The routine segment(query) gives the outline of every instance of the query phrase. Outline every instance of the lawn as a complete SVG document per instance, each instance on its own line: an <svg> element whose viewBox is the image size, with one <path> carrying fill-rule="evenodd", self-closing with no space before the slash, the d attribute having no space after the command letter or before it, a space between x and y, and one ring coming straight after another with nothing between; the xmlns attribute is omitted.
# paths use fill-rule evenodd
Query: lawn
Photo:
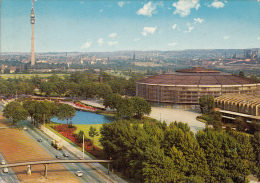
<svg viewBox="0 0 260 183"><path fill-rule="evenodd" d="M101 148L103 148L99 141L100 135L99 133L99 136L97 136L93 137L95 138L89 137L89 130L91 126L96 128L98 132L99 132L99 131L102 126L102 124L91 124L87 125L73 125L77 127L77 130L74 132L77 133L81 130L83 131L86 137L92 140L93 140L94 144L95 145Z"/></svg>
<svg viewBox="0 0 260 183"><path fill-rule="evenodd" d="M12 78L11 79L17 78L21 77L20 78L24 77L26 78L30 78L37 75L38 76L44 78L50 77L50 76L54 74L0 74L0 78L1 77L4 79ZM69 75L67 74L55 74L62 78L64 78L64 75Z"/></svg>

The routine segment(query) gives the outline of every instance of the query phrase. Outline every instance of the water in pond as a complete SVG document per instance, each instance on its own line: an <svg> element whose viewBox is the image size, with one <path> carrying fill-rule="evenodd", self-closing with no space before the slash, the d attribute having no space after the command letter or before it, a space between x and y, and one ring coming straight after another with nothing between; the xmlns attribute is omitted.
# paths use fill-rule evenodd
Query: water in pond
<svg viewBox="0 0 260 183"><path fill-rule="evenodd" d="M112 122L114 119L113 117L89 112L77 111L76 110L76 115L70 120L69 118L68 122L72 121L73 124L100 124ZM59 119L55 117L50 120L53 122L64 124L67 124L67 120L57 120Z"/></svg>

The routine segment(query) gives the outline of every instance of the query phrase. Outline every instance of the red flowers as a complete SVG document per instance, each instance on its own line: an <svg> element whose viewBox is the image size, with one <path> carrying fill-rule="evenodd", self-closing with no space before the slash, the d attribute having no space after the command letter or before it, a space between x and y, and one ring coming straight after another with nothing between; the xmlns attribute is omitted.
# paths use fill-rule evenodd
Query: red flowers
<svg viewBox="0 0 260 183"><path fill-rule="evenodd" d="M90 111L96 111L97 109L93 107L88 106L81 103L75 102L74 104L79 107L83 108Z"/></svg>
<svg viewBox="0 0 260 183"><path fill-rule="evenodd" d="M73 142L82 147L82 143L79 142L82 140L78 139L78 135L73 132L76 131L77 127L75 127L69 128L69 125L64 124L60 124L60 125L51 126L52 128L61 134L65 137L69 139ZM99 159L102 159L103 155L103 150L100 148L94 145L93 146L93 141L91 139L87 139L85 142L85 150L89 152L91 154Z"/></svg>

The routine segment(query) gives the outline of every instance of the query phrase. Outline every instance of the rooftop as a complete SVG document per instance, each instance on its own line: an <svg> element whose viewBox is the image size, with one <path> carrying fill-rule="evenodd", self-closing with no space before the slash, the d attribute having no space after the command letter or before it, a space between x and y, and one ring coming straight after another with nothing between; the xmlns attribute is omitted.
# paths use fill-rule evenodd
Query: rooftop
<svg viewBox="0 0 260 183"><path fill-rule="evenodd" d="M137 83L151 84L172 85L237 85L252 84L256 84L256 82L250 79L245 77L241 77L218 71L200 68L196 68L188 69L184 69L171 73L158 75L143 79L137 81Z"/></svg>

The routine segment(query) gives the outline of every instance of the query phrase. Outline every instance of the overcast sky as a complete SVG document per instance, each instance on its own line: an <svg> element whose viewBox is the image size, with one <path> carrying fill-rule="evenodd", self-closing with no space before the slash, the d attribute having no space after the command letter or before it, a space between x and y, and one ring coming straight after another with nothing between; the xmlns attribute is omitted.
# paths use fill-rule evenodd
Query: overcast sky
<svg viewBox="0 0 260 183"><path fill-rule="evenodd" d="M256 48L260 48L260 2L251 0L237 1L233 0L221 1L217 0L209 1L190 0L168 1L138 1L90 0L86 1L68 0L38 0L34 2L34 8L36 17L35 30L35 52L70 52L77 51L81 52L98 51L139 50L160 50L165 51L172 50L195 49L235 49ZM31 26L30 22L31 0L2 0L1 19L1 44L2 52L30 52L31 46Z"/></svg>

